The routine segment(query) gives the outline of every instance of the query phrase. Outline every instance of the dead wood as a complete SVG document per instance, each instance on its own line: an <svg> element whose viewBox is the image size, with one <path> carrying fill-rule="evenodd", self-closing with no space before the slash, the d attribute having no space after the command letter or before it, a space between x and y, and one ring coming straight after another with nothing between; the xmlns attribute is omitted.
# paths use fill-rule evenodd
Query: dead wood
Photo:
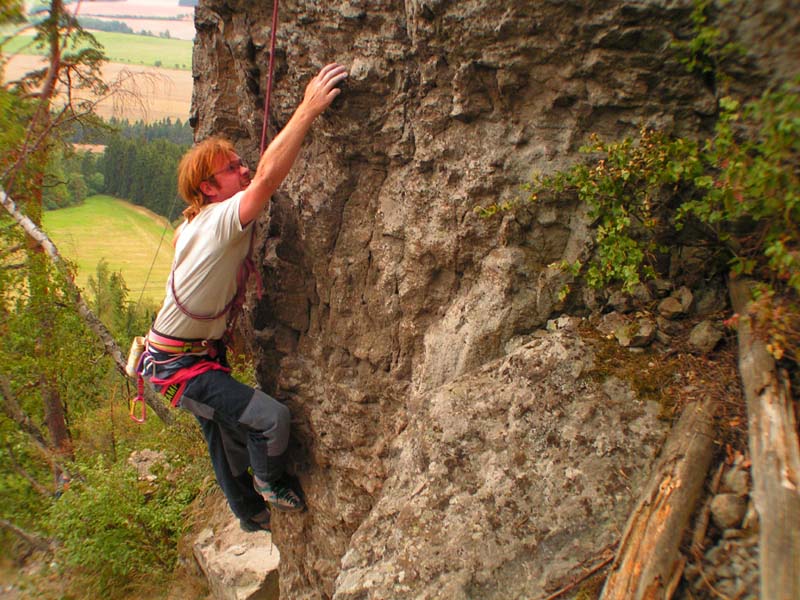
<svg viewBox="0 0 800 600"><path fill-rule="evenodd" d="M0 519L0 528L4 529L12 533L29 545L33 549L48 551L53 550L53 541L47 538L42 537L38 535L24 530L6 519Z"/></svg>
<svg viewBox="0 0 800 600"><path fill-rule="evenodd" d="M91 310L84 300L80 291L70 274L57 248L42 229L37 226L34 222L17 207L15 202L2 190L0 190L0 202L6 210L25 231L45 252L55 267L63 274L76 308L78 312L86 324L102 343L106 353L113 359L118 370L126 377L126 359L118 345L109 331ZM146 385L144 391L146 403L162 421L168 424L172 423L174 419L167 406L159 395Z"/></svg>
<svg viewBox="0 0 800 600"><path fill-rule="evenodd" d="M680 419L671 431L652 476L639 502L630 517L615 560L600 597L605 600L660 599L669 598L674 591L685 561L678 550L705 483L713 455L714 418L718 405L715 399L709 398L701 402L692 402L685 407Z"/></svg>
<svg viewBox="0 0 800 600"><path fill-rule="evenodd" d="M752 297L750 282L732 279L729 287L733 308L738 315L739 367L747 403L749 444L753 485L752 497L760 519L759 540L759 553L761 597L766 600L792 598L800 598L800 534L797 529L800 522L800 491L797 486L800 475L800 444L798 438L796 417L786 379L778 370L764 343L755 336L748 312L748 305Z"/></svg>

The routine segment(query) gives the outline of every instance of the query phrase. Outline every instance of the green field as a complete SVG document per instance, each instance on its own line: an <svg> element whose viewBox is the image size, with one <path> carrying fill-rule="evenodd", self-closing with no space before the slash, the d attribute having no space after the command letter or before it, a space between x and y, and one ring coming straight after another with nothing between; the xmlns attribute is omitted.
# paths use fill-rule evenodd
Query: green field
<svg viewBox="0 0 800 600"><path fill-rule="evenodd" d="M125 201L102 195L88 197L83 205L51 211L44 212L44 228L64 257L77 265L77 284L86 290L89 275L95 276L97 263L104 258L112 272L121 272L130 291L129 300L137 303L144 288L143 297L158 303L162 300L173 256L172 239L173 228L162 218ZM155 256L156 260L148 281L147 275Z"/></svg>
<svg viewBox="0 0 800 600"><path fill-rule="evenodd" d="M98 31L92 33L104 48L108 61L135 65L154 66L177 69L191 70L193 41L119 33ZM35 48L32 43L33 35L21 35L13 38L3 47L3 53L7 56L19 53L24 54L43 55L45 51Z"/></svg>

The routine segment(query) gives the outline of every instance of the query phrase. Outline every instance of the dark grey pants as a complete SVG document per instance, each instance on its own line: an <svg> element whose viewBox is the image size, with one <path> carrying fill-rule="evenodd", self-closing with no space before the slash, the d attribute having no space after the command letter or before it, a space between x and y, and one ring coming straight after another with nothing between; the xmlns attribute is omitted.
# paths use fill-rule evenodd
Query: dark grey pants
<svg viewBox="0 0 800 600"><path fill-rule="evenodd" d="M193 413L197 418L206 441L217 481L224 492L234 514L241 519L247 519L262 511L266 506L260 494L255 491L248 467L263 481L274 481L282 476L285 465L285 454L289 439L290 413L287 407L263 392L236 381L229 373L213 370L197 376L189 382L178 405Z"/></svg>

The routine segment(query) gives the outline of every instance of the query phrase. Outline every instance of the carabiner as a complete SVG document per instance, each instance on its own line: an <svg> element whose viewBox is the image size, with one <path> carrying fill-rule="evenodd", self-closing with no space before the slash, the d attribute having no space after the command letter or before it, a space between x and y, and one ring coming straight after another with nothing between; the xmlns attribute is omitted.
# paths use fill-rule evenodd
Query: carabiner
<svg viewBox="0 0 800 600"><path fill-rule="evenodd" d="M141 424L146 421L146 406L144 398L144 382L142 377L140 374L137 378L137 396L129 401L129 416L134 421ZM138 417L136 414L136 407L137 403L141 405Z"/></svg>

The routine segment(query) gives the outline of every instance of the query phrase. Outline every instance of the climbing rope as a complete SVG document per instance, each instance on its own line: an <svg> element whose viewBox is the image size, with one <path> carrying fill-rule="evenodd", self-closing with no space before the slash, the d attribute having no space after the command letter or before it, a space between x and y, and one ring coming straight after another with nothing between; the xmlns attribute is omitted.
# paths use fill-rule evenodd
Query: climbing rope
<svg viewBox="0 0 800 600"><path fill-rule="evenodd" d="M265 101L265 107L260 148L260 155L263 154L266 148L272 89L273 84L275 47L278 19L278 0L274 0L271 31L270 50L268 70L267 90Z"/></svg>
<svg viewBox="0 0 800 600"><path fill-rule="evenodd" d="M170 216L172 215L178 196L179 195L174 195L166 217L165 218L165 225L163 230L152 261L149 268L136 305L136 310L138 310L142 302L144 293L148 284L159 253L162 246L164 238L170 225Z"/></svg>

